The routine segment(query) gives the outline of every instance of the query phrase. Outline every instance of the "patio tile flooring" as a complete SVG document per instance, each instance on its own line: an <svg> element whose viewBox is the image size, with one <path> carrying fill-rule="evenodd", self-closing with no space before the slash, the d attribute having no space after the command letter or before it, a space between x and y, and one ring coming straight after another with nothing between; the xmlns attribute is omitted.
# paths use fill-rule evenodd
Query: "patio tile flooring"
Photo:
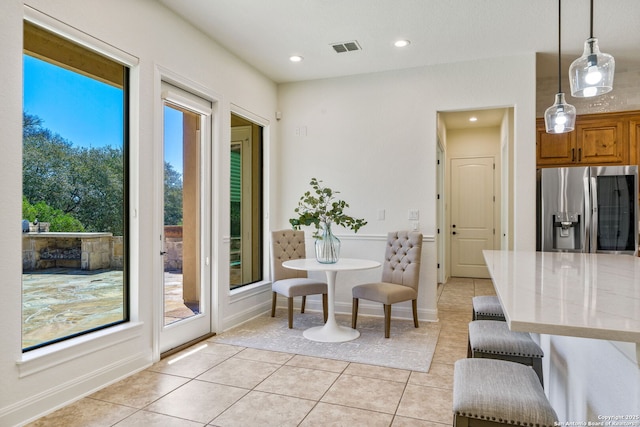
<svg viewBox="0 0 640 427"><path fill-rule="evenodd" d="M123 272L118 270L106 270L88 271L64 268L57 268L23 273L23 349L121 320L123 316ZM193 312L184 305L182 299L182 274L166 272L165 277L165 324L192 316Z"/></svg>

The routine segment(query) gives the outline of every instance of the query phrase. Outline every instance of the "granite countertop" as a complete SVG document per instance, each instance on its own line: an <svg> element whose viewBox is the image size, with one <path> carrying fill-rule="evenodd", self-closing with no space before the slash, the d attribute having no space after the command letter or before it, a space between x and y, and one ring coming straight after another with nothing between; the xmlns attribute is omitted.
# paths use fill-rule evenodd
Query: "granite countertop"
<svg viewBox="0 0 640 427"><path fill-rule="evenodd" d="M483 254L510 328L514 330L554 335L560 335L640 343L640 258L627 255L519 251L496 251L484 250Z"/></svg>

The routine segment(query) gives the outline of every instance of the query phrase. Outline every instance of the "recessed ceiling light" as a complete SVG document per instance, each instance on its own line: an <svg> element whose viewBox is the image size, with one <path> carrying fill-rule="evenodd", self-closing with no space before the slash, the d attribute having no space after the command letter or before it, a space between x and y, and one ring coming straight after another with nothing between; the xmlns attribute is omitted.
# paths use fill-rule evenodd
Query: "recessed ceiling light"
<svg viewBox="0 0 640 427"><path fill-rule="evenodd" d="M473 116L469 118L469 121L472 122L476 122L478 120L477 117Z"/></svg>
<svg viewBox="0 0 640 427"><path fill-rule="evenodd" d="M399 40L394 43L394 46L399 47L399 48L408 46L411 42L408 40Z"/></svg>
<svg viewBox="0 0 640 427"><path fill-rule="evenodd" d="M303 59L303 57L298 55L292 55L294 56L290 56L289 60L292 62L301 62Z"/></svg>

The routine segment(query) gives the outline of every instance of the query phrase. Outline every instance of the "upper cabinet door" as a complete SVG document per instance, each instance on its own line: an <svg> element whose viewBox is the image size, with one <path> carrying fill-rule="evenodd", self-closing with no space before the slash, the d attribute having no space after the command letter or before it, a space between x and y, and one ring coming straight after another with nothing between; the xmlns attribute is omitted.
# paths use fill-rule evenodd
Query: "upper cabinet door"
<svg viewBox="0 0 640 427"><path fill-rule="evenodd" d="M574 164L577 159L577 153L575 145L575 132L559 134L548 134L545 129L544 120L538 121L536 141L537 166L564 166Z"/></svg>
<svg viewBox="0 0 640 427"><path fill-rule="evenodd" d="M604 119L600 120L591 120L585 123L576 124L577 140L581 142L578 146L578 161L582 164L591 164L595 165L610 164L626 164L628 160L629 147L628 146L628 138L625 138L625 128L623 120L615 120Z"/></svg>

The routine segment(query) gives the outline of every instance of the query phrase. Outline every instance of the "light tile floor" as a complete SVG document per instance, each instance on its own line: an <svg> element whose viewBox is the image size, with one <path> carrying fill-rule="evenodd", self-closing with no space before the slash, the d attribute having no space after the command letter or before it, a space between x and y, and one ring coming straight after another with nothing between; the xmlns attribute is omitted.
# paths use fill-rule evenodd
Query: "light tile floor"
<svg viewBox="0 0 640 427"><path fill-rule="evenodd" d="M475 295L495 295L490 279L453 279L438 288L438 306L441 330L429 373L410 371L211 343L205 348L181 362L169 363L175 356L162 360L146 370L108 387L36 421L30 426L145 426L179 427L212 426L228 427L344 426L440 427L452 424L453 363L466 356L468 323L471 319L471 298Z"/></svg>

